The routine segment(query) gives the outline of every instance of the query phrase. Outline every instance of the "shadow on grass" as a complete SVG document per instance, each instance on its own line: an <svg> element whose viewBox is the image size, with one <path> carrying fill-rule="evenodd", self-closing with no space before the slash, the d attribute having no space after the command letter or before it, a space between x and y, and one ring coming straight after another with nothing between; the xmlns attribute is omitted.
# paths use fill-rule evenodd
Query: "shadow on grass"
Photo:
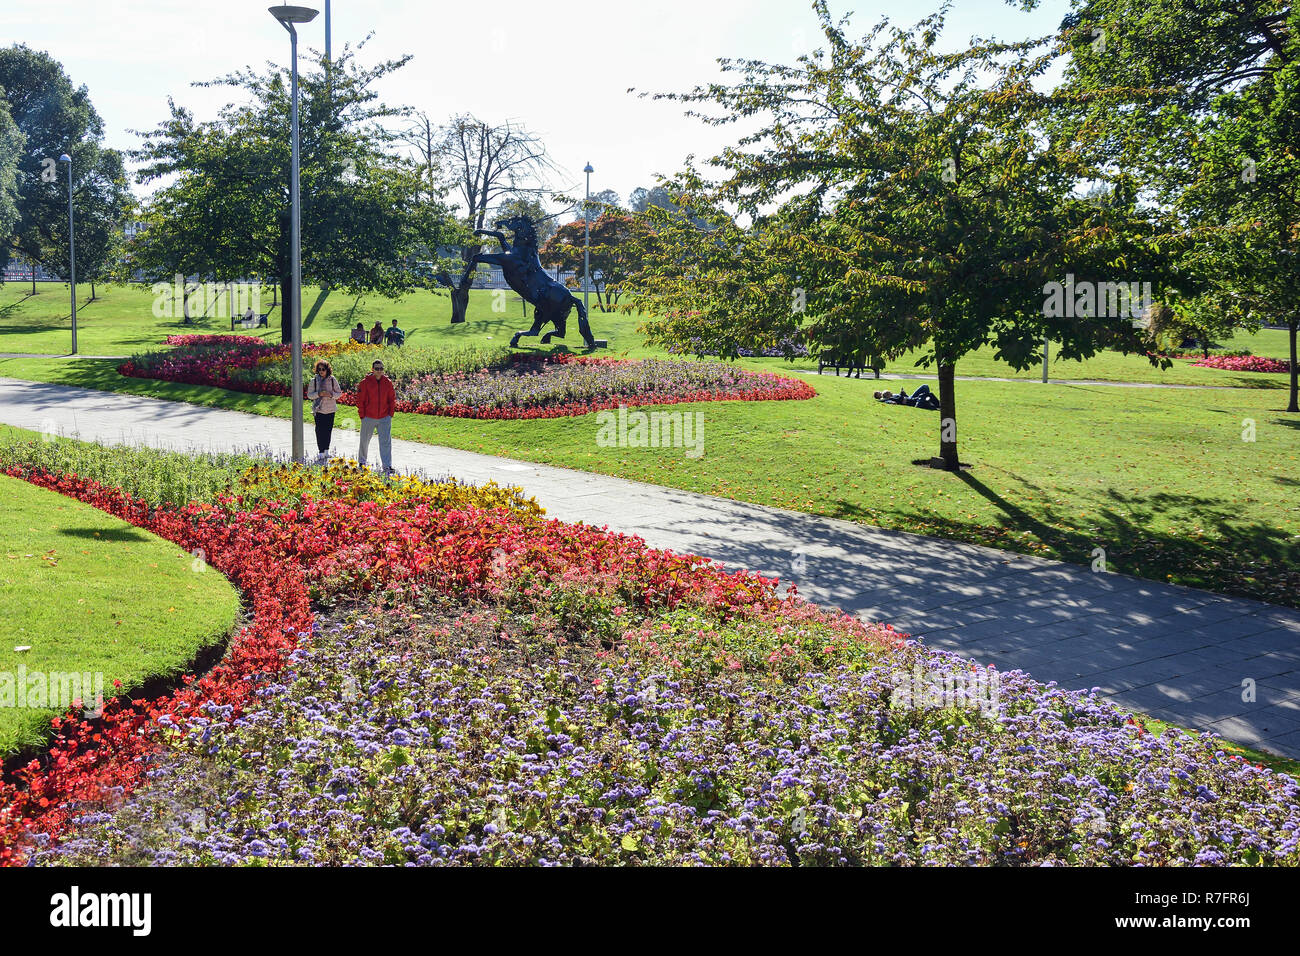
<svg viewBox="0 0 1300 956"><path fill-rule="evenodd" d="M1287 530L1262 523L1242 521L1239 507L1225 499L1157 491L1143 495L1127 495L1110 489L1104 493L1104 504L1086 517L1058 512L1051 504L1048 492L1019 478L1041 511L1035 515L993 490L973 475L963 472L956 477L996 507L1004 516L999 531L1029 532L1064 561L1086 565L1093 560L1097 548L1103 549L1109 569L1129 574L1300 607L1300 546ZM947 536L969 539L970 526L940 518L930 520ZM1183 530L1156 530L1154 522L1170 513L1184 516ZM999 546L1005 546L1005 537L997 535Z"/></svg>
<svg viewBox="0 0 1300 956"><path fill-rule="evenodd" d="M330 293L329 289L322 289L318 294L317 298L304 318L303 323L304 328L310 327L313 323Z"/></svg>
<svg viewBox="0 0 1300 956"><path fill-rule="evenodd" d="M138 541L142 542L150 540L147 536L132 528L101 529L81 528L59 528L59 534L90 540L112 541L117 542Z"/></svg>
<svg viewBox="0 0 1300 956"><path fill-rule="evenodd" d="M366 324L372 313L371 309L367 308L362 297L356 296L349 307L333 310L325 313L324 319L329 327L339 329L351 329L359 322Z"/></svg>
<svg viewBox="0 0 1300 956"><path fill-rule="evenodd" d="M992 489L971 472L953 476L999 510L997 522L961 519L896 506L867 509L841 498L829 512L836 518L1012 552L1056 559L1087 570L1101 547L1108 570L1156 581L1168 582L1300 608L1300 543L1285 529L1260 522L1243 522L1235 502L1219 498L1158 492L1136 496L1104 491L1097 506L1081 514L1077 508L1063 511L1051 505L1052 494L1018 476L1010 476L1022 486L1013 494ZM927 562L927 573L939 584L945 576L945 559ZM1161 516L1181 515L1177 527L1160 529L1154 526ZM1300 487L1300 480L1280 479Z"/></svg>

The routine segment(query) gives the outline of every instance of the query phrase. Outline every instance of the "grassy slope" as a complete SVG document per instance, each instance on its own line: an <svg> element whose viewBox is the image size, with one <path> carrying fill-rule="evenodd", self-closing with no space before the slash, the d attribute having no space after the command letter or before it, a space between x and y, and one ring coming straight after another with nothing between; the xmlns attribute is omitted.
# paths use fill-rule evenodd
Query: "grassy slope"
<svg viewBox="0 0 1300 956"><path fill-rule="evenodd" d="M128 688L137 687L150 677L176 675L201 649L224 638L239 613L239 594L217 571L193 572L193 557L173 545L86 505L12 478L0 476L0 618L7 622L5 642L0 646L0 673L16 675L21 664L28 672L103 673L104 696L112 696L114 679ZM0 708L0 757L39 743L46 735L52 710ZM32 650L16 652L24 644Z"/></svg>

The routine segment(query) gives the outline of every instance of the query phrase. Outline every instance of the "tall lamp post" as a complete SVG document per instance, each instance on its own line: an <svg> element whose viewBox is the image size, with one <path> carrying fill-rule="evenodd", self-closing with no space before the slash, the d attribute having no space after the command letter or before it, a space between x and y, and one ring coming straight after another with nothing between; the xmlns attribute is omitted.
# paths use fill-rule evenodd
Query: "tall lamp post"
<svg viewBox="0 0 1300 956"><path fill-rule="evenodd" d="M73 176L72 159L68 153L60 154L59 161L68 165L68 211L69 233L70 275L71 301L71 354L76 355L78 351L77 334L77 307L76 284L74 218L73 205Z"/></svg>
<svg viewBox="0 0 1300 956"><path fill-rule="evenodd" d="M291 36L291 232L290 245L291 267L291 284L285 303L290 309L292 364L292 456L294 461L302 461L304 457L302 331L301 314L300 198L299 181L299 144L297 38L295 24L311 22L319 12L309 7L281 5L267 8Z"/></svg>
<svg viewBox="0 0 1300 956"><path fill-rule="evenodd" d="M584 206L584 298L583 304L584 308L584 314L589 314L590 264L590 256L589 252L590 242L590 201L591 197L590 184L590 179L594 169L589 162L584 169L586 176L586 198Z"/></svg>

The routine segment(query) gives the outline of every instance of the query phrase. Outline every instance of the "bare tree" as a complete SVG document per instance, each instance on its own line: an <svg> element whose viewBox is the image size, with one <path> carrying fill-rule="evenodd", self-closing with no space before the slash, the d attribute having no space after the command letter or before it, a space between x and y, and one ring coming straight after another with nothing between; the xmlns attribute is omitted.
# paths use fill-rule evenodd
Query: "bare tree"
<svg viewBox="0 0 1300 956"><path fill-rule="evenodd" d="M541 140L521 125L510 121L495 126L468 114L455 116L445 125L435 125L426 114L420 113L404 137L424 168L431 192L446 185L458 200L463 221L470 230L485 228L489 210L506 197L540 196L549 189L549 177L558 170ZM438 277L451 291L454 324L465 321L473 273L467 271L458 280L444 273ZM462 259L468 264L482 246L474 242L461 248Z"/></svg>

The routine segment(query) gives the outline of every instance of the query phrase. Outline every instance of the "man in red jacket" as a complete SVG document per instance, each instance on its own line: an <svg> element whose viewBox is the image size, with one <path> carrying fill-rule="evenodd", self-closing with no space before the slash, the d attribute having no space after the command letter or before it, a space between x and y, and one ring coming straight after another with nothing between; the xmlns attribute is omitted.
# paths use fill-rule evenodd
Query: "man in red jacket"
<svg viewBox="0 0 1300 956"><path fill-rule="evenodd" d="M395 408L395 391L392 381L385 375L382 361L376 360L372 366L372 373L362 380L357 390L357 406L361 421L360 443L358 461L362 468L366 467L369 446L373 434L378 430L381 462L385 474L393 474L391 455L391 423Z"/></svg>

